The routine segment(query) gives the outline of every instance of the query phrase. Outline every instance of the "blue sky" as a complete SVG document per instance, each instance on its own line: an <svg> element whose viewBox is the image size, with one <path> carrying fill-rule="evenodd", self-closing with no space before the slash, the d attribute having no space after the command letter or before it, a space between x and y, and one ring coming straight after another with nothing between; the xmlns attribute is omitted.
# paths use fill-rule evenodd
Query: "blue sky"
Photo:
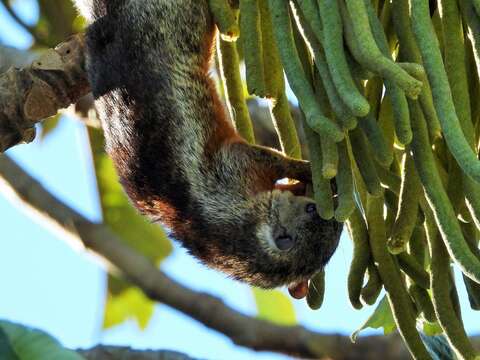
<svg viewBox="0 0 480 360"><path fill-rule="evenodd" d="M140 331L134 322L128 322L105 332L101 328L106 277L104 270L89 254L77 252L55 234L30 218L19 209L0 196L0 287L0 319L8 319L46 330L68 347L90 347L98 343L127 345L138 348L168 349L181 351L195 357L213 359L281 359L286 357L267 353L260 354L236 347L224 336L210 330L180 313L163 305L157 305L153 318L145 331ZM33 144L18 146L7 152L50 190L70 205L92 220L99 220L99 208L91 164L86 146L84 126L73 118L64 117L56 131L43 142L36 140ZM352 251L349 238L344 233L338 250L327 269L326 297L323 307L318 311L310 311L303 301L294 301L298 322L314 330L349 334L362 324L374 308L359 311L353 310L347 300L346 279ZM193 289L205 291L220 297L229 305L247 314L255 315L256 308L249 288L200 265L177 245L173 254L162 265L162 269L176 280ZM0 43L27 49L32 39L11 21L0 6ZM480 332L480 314L470 311L463 285L459 286L466 328L470 334ZM19 13L28 21L35 21L37 12L34 0L17 1Z"/></svg>

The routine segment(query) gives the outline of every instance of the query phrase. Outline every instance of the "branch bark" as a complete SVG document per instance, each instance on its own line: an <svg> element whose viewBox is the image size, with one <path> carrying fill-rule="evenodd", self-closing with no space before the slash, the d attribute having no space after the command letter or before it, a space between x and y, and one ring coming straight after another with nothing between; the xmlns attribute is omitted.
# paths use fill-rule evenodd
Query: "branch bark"
<svg viewBox="0 0 480 360"><path fill-rule="evenodd" d="M116 360L120 359L125 360L196 360L185 354L174 351L162 350L152 351L154 350L135 350L129 347L111 346L104 346L100 345L91 349L77 350L78 353L88 360Z"/></svg>
<svg viewBox="0 0 480 360"><path fill-rule="evenodd" d="M158 350L136 350L129 347L113 346L106 346L100 345L90 349L75 350L88 360L115 360L119 359L126 360L193 360L195 359L185 354L174 351ZM387 358L391 360L406 360L411 359L404 347L400 335L390 336L386 341L385 337L377 336L368 337L363 340L356 353L348 355L347 353L343 359L361 359L378 360ZM378 343L383 344L387 341L390 344L388 350L381 345L378 347ZM387 353L382 351L391 351Z"/></svg>
<svg viewBox="0 0 480 360"><path fill-rule="evenodd" d="M10 68L7 72L0 75L0 153L17 144L31 142L35 136L35 124L43 119L56 114L60 108L64 108L75 102L90 91L85 68L84 45L84 38L82 34L77 34L59 45L54 49L49 49L37 60L33 62L31 66L21 69Z"/></svg>

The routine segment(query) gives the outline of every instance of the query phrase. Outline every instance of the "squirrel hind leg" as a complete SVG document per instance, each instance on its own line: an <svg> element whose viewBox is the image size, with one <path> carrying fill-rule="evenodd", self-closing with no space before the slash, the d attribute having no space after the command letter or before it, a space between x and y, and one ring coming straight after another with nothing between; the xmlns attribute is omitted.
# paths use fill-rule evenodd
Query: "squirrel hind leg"
<svg viewBox="0 0 480 360"><path fill-rule="evenodd" d="M298 160L289 158L284 158L285 165L284 163L285 170L284 168L285 177L298 180L304 183L312 183L312 176L310 162L302 160Z"/></svg>
<svg viewBox="0 0 480 360"><path fill-rule="evenodd" d="M274 182L281 179L286 178L294 179L306 183L311 183L312 179L310 164L308 161L290 158L273 149L257 145L252 145L244 143L237 143L235 146L235 151L240 151L246 153L248 157L258 164L262 168L267 169L271 176Z"/></svg>

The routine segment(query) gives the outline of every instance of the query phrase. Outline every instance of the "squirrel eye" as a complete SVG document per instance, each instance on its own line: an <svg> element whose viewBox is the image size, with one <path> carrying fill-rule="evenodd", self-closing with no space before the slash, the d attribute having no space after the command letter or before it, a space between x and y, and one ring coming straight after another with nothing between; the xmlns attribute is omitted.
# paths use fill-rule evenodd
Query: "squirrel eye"
<svg viewBox="0 0 480 360"><path fill-rule="evenodd" d="M291 236L285 235L287 236L280 236L275 239L275 244L279 250L283 251L287 251L291 249L294 245L294 241Z"/></svg>
<svg viewBox="0 0 480 360"><path fill-rule="evenodd" d="M315 203L310 203L306 205L305 209L306 213L311 214L316 213L316 207Z"/></svg>

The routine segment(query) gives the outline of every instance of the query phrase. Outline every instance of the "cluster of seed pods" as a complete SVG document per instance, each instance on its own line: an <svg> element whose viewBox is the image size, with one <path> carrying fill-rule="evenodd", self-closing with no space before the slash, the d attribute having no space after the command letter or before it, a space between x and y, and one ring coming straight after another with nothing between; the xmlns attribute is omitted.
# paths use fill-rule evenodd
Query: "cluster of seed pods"
<svg viewBox="0 0 480 360"><path fill-rule="evenodd" d="M246 81L249 94L270 99L271 114L283 151L289 156L301 158L301 150L285 90L284 73L299 103L313 176L313 191L319 213L325 219L333 218L346 223L354 245L354 252L348 279L349 298L354 309L374 303L384 287L398 330L415 359L431 359L416 328L419 322L438 323L458 357L462 359L480 359L470 342L463 326L452 264L461 270L472 309L480 311L480 162L478 158L480 130L480 0L241 0L234 4L225 0L208 0L220 32L219 55L228 106L239 132L250 142L255 141L246 103L240 73L237 43L241 43L246 69ZM324 275L323 271L310 281L307 301L312 308L320 308L323 299ZM336 194L332 194L331 179L336 181Z"/></svg>

